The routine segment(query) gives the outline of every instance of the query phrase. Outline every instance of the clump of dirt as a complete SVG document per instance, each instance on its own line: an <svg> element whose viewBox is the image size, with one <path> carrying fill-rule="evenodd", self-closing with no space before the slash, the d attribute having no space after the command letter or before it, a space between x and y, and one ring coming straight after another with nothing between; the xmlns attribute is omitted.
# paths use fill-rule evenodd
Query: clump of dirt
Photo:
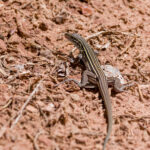
<svg viewBox="0 0 150 150"><path fill-rule="evenodd" d="M98 58L102 64L110 64L118 68L123 75L127 82L132 82L135 84L122 93L111 93L111 97L113 113L113 121L114 119L113 130L107 148L113 150L135 149L139 150L143 149L146 150L150 149L150 72L150 25L149 21L150 11L150 4L149 0L142 1L138 0L115 0L111 1L105 0L101 1L97 0L34 0L30 1L22 0L2 0L0 3L0 113L0 149L5 150L39 150L67 150L98 150L102 149L103 144L106 133L107 124L102 100L99 97L97 90L90 90L80 89L76 84L69 82L55 87L55 85L66 78L72 78L80 80L82 69L79 65L73 67L68 60L68 56L73 47L71 43L65 39L64 34L66 32L78 33L85 38L99 33L99 35L89 39L88 42L93 48L99 52Z"/></svg>

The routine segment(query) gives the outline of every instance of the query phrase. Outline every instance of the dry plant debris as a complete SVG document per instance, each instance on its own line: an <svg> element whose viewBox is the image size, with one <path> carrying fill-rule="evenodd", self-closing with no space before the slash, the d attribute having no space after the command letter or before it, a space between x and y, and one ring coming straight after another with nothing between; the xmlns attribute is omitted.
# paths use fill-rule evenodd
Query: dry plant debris
<svg viewBox="0 0 150 150"><path fill-rule="evenodd" d="M107 149L116 150L132 149L141 150L150 150L150 56L150 25L149 21L150 11L150 4L149 0L142 1L130 0L116 0L112 1L104 0L100 2L99 0L37 0L2 0L0 3L0 113L0 149L5 150L39 150L94 150L98 150L102 148L102 144L106 133L106 121L102 101L98 99L98 93L96 90L92 91L81 89L71 82L57 87L55 85L62 81L66 76L80 80L82 70L80 66L71 66L68 60L68 56L73 47L64 37L64 32L76 32L87 38L90 45L99 52L98 58L102 64L109 64L118 68L127 81L132 81L136 84L123 93L111 95L114 121L113 130ZM57 71L61 65L61 70ZM60 75L58 79L57 72Z"/></svg>

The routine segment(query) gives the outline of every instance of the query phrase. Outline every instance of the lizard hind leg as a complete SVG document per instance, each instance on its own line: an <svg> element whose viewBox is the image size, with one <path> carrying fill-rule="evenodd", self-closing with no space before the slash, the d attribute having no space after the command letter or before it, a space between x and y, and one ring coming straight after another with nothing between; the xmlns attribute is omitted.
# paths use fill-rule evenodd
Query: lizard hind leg
<svg viewBox="0 0 150 150"><path fill-rule="evenodd" d="M126 89L125 88L129 87L133 85L133 83L130 83L122 84L119 78L115 77L108 77L107 79L108 85L114 86L113 87L114 91L118 93L122 92Z"/></svg>

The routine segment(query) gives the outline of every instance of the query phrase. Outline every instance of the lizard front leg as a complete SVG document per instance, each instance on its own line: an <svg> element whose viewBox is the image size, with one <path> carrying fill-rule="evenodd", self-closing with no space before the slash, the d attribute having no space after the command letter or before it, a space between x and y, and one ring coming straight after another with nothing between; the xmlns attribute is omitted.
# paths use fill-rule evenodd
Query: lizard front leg
<svg viewBox="0 0 150 150"><path fill-rule="evenodd" d="M82 77L81 82L78 81L74 79L67 79L61 82L54 86L59 86L59 85L64 83L67 82L72 81L76 83L80 88L84 87L85 88L95 88L96 87L95 83L96 85L96 75L88 70L86 70L82 73ZM91 84L92 83L94 84Z"/></svg>

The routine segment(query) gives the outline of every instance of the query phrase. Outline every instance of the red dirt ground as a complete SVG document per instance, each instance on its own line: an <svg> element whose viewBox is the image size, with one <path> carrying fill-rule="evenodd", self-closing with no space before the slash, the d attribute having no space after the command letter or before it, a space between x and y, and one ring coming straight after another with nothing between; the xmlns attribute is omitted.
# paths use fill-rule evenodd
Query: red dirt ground
<svg viewBox="0 0 150 150"><path fill-rule="evenodd" d="M92 91L81 89L73 83L69 83L63 84L58 87L53 86L63 80L65 76L74 78L80 80L82 72L80 66L73 68L67 59L69 53L74 46L64 37L64 33L69 31L73 33L76 32L80 34L84 37L90 36L101 31L105 31L105 33L89 40L92 47L99 52L98 58L102 64L110 64L118 68L124 76L125 80L136 84L124 92L116 94L111 93L114 124L112 133L109 141L107 145L107 150L150 150L150 8L150 0L51 0L1 0L0 5L0 101L0 150L84 150L101 150L106 133L107 122L104 114L105 110L101 98L99 101L98 91ZM100 48L109 42L109 47L104 49ZM58 79L58 73L64 77Z"/></svg>

